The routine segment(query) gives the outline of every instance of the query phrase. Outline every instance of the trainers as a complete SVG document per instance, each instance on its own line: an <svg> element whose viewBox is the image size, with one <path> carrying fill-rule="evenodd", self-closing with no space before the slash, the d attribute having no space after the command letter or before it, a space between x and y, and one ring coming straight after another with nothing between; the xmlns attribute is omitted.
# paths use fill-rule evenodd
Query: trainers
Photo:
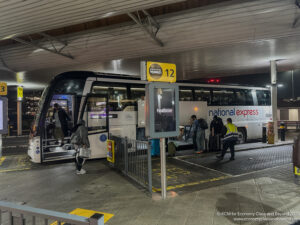
<svg viewBox="0 0 300 225"><path fill-rule="evenodd" d="M86 174L86 171L83 169L82 168L79 172L77 169L76 174L81 175Z"/></svg>
<svg viewBox="0 0 300 225"><path fill-rule="evenodd" d="M222 160L223 160L223 156L220 155L215 157L217 157L217 159Z"/></svg>

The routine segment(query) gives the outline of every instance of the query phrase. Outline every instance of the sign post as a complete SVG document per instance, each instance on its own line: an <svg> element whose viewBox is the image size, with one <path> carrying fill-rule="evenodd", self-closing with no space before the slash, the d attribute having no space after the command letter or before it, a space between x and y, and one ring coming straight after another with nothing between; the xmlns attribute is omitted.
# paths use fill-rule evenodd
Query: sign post
<svg viewBox="0 0 300 225"><path fill-rule="evenodd" d="M8 130L8 102L6 97L0 97L0 157L2 157L2 134L7 134Z"/></svg>
<svg viewBox="0 0 300 225"><path fill-rule="evenodd" d="M161 175L161 193L162 199L166 199L167 195L166 162L166 151L165 138L177 136L179 135L179 92L178 85L175 84L176 80L176 65L167 63L151 62L141 62L141 70L142 78L151 82L146 85L146 102L145 106L146 130L146 136L155 139L159 138L160 140Z"/></svg>

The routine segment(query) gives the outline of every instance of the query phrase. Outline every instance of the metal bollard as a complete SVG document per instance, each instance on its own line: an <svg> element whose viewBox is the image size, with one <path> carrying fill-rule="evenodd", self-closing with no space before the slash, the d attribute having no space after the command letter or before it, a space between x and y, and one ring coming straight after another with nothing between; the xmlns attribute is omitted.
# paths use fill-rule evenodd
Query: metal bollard
<svg viewBox="0 0 300 225"><path fill-rule="evenodd" d="M267 133L266 135L267 131L267 130L265 126L263 126L262 129L262 143L266 143L267 141Z"/></svg>

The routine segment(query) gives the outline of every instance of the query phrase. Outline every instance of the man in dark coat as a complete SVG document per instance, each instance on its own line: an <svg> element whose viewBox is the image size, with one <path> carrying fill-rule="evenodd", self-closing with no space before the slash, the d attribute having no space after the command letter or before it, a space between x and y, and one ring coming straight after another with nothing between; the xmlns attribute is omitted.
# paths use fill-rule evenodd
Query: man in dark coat
<svg viewBox="0 0 300 225"><path fill-rule="evenodd" d="M64 137L68 136L68 121L70 121L71 120L69 116L65 111L65 110L60 107L59 104L55 103L54 105L53 118L55 121L55 128L54 135L56 139L61 139L61 145L63 145L64 139Z"/></svg>

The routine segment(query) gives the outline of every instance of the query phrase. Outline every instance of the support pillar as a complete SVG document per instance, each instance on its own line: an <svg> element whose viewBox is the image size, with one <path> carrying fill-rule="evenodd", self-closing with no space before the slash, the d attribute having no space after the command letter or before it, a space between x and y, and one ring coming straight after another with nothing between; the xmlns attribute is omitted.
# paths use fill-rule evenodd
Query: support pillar
<svg viewBox="0 0 300 225"><path fill-rule="evenodd" d="M277 67L276 62L277 61L274 60L270 61L271 75L271 99L272 111L274 126L274 141L275 143L278 142L278 126L277 109Z"/></svg>
<svg viewBox="0 0 300 225"><path fill-rule="evenodd" d="M17 101L17 135L20 136L22 135L22 101Z"/></svg>
<svg viewBox="0 0 300 225"><path fill-rule="evenodd" d="M160 141L160 149L161 167L161 193L162 199L166 199L167 195L166 186L167 188L166 171L166 159L165 142L165 138L161 138Z"/></svg>

